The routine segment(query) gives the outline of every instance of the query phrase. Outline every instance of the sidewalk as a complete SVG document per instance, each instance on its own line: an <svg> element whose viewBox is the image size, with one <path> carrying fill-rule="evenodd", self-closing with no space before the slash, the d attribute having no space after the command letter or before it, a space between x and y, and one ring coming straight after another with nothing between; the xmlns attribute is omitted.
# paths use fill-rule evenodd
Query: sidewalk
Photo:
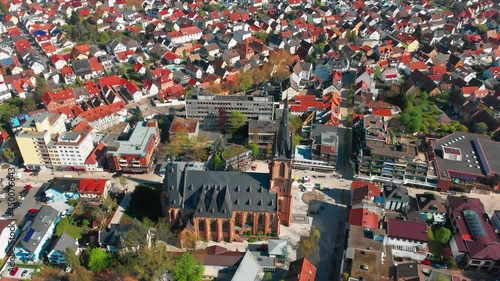
<svg viewBox="0 0 500 281"><path fill-rule="evenodd" d="M131 196L132 192L130 191L128 192L126 192L126 193L119 205L108 225L108 227L112 224L118 224L120 221L131 200Z"/></svg>

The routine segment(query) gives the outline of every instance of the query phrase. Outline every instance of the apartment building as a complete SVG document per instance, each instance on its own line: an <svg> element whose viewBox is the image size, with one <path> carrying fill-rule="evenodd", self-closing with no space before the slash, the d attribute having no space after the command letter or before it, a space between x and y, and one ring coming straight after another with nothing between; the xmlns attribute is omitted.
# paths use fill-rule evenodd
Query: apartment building
<svg viewBox="0 0 500 281"><path fill-rule="evenodd" d="M200 129L216 129L220 128L220 124L224 123L226 128L231 128L230 116L232 111L238 111L246 115L249 120L273 120L274 116L273 96L256 96L234 95L208 95L191 95L186 98L186 117L196 119L200 122Z"/></svg>
<svg viewBox="0 0 500 281"><path fill-rule="evenodd" d="M202 34L202 30L196 26L191 26L189 27L184 27L179 29L181 30L177 31L173 31L168 33L167 38L170 39L173 44L178 44L178 45L187 43L193 41L199 40L201 38Z"/></svg>
<svg viewBox="0 0 500 281"><path fill-rule="evenodd" d="M120 171L136 173L150 173L153 169L153 157L160 140L158 125L157 120L149 120L149 121L137 124L135 128L130 132L127 133L125 137L121 137L108 145L106 156L110 171Z"/></svg>
<svg viewBox="0 0 500 281"><path fill-rule="evenodd" d="M57 136L53 140L49 142L47 146L49 154L51 160L51 164L54 169L85 170L85 161L93 150L94 146L90 132L64 132Z"/></svg>
<svg viewBox="0 0 500 281"><path fill-rule="evenodd" d="M65 122L67 119L66 115L62 114L57 114L46 112L38 113L31 116L30 119L21 126L21 130L16 133L15 137L22 156L25 167L32 169L43 169L52 166L50 155L48 149L48 145L51 141L51 136L60 134L66 131Z"/></svg>
<svg viewBox="0 0 500 281"><path fill-rule="evenodd" d="M413 259L419 261L424 260L427 256L427 244L428 242L427 225L424 223L396 219L390 218L387 223L387 235L384 240L384 245L391 247L393 256L403 258Z"/></svg>

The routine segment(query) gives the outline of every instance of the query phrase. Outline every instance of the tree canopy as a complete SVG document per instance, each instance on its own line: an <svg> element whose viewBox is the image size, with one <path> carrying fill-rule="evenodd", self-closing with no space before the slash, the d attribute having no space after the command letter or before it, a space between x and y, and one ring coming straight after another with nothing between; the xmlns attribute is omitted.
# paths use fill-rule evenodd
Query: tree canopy
<svg viewBox="0 0 500 281"><path fill-rule="evenodd" d="M317 228L313 226L311 229L311 232L309 237L300 241L299 242L298 247L299 249L302 254L302 256L307 258L313 263L319 260L319 242L321 237L321 233Z"/></svg>
<svg viewBox="0 0 500 281"><path fill-rule="evenodd" d="M237 130L247 124L248 118L245 114L239 111L232 111L230 115L230 119L231 125L233 128L233 129Z"/></svg>
<svg viewBox="0 0 500 281"><path fill-rule="evenodd" d="M90 251L88 259L88 266L92 271L96 272L100 272L111 266L113 261L113 256L109 253L107 253L104 249L100 248L94 248Z"/></svg>
<svg viewBox="0 0 500 281"><path fill-rule="evenodd" d="M479 122L475 124L474 123L473 129L475 133L481 134L485 134L487 132L488 128L487 124L483 122Z"/></svg>
<svg viewBox="0 0 500 281"><path fill-rule="evenodd" d="M444 227L440 227L434 231L434 240L439 242L443 244L445 244L449 242L451 238L451 232L448 228Z"/></svg>
<svg viewBox="0 0 500 281"><path fill-rule="evenodd" d="M174 273L174 279L177 281L199 281L202 279L204 271L204 266L199 262L196 259L191 253L185 253L175 262Z"/></svg>

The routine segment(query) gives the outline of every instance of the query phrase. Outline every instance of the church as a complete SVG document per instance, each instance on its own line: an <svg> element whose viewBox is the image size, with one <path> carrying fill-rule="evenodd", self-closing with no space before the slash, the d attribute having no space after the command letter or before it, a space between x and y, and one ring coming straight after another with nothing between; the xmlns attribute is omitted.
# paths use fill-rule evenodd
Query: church
<svg viewBox="0 0 500 281"><path fill-rule="evenodd" d="M185 165L181 163L171 163L167 164L161 197L161 214L181 236L188 235L207 241L227 242L240 241L242 236L255 235L279 235L281 225L289 226L291 222L292 186L292 165L293 153L292 134L289 122L290 112L287 99L273 147L273 158L269 165L270 173L223 171L209 171L191 170Z"/></svg>

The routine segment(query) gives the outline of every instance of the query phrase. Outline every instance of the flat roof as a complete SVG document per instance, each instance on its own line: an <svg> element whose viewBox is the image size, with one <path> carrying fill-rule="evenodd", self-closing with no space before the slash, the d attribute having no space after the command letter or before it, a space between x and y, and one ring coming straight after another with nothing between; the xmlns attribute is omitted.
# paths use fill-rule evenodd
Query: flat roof
<svg viewBox="0 0 500 281"><path fill-rule="evenodd" d="M196 119L190 119L178 117L174 117L171 126L169 130L170 133L183 133L181 132L190 133L195 133L196 131L197 126L198 122Z"/></svg>
<svg viewBox="0 0 500 281"><path fill-rule="evenodd" d="M192 100L207 101L242 101L263 102L273 102L273 97L271 96L262 96L240 95L189 95L186 97L186 101Z"/></svg>
<svg viewBox="0 0 500 281"><path fill-rule="evenodd" d="M363 278L364 281L379 281L381 277L382 261L382 253L378 251L363 250L355 249L351 272L351 277L359 279L359 278Z"/></svg>
<svg viewBox="0 0 500 281"><path fill-rule="evenodd" d="M349 226L350 231L349 232L348 247L358 249L371 249L375 251L384 252L384 246L382 241L378 241L373 238L376 237L383 237L386 235L386 231L383 229L374 228L367 231L365 227L354 225Z"/></svg>
<svg viewBox="0 0 500 281"><path fill-rule="evenodd" d="M250 133L252 134L256 132L259 134L267 133L268 134L273 134L277 132L278 131L279 123L275 121L265 121L253 120L249 120L248 125L248 131L249 135Z"/></svg>
<svg viewBox="0 0 500 281"><path fill-rule="evenodd" d="M397 145L387 144L383 142L371 140L366 140L366 144L371 150L371 155L381 155L396 158L408 158L413 159L418 156L418 150L416 146L405 144Z"/></svg>
<svg viewBox="0 0 500 281"><path fill-rule="evenodd" d="M141 124L138 124L133 130L130 136L127 140L116 140L115 142L119 144L118 150L109 152L114 155L127 154L138 154L142 155L145 151L148 144L150 140L154 135L158 133L158 127L154 126L149 128L146 121Z"/></svg>
<svg viewBox="0 0 500 281"><path fill-rule="evenodd" d="M441 177L450 178L457 177L453 173L453 171L484 176L486 176L491 172L500 173L500 159L495 156L500 149L500 143L491 141L486 135L463 132L456 132L433 142L433 146L438 169ZM458 149L461 151L462 157L461 161L450 160L443 157L443 151L454 154Z"/></svg>

